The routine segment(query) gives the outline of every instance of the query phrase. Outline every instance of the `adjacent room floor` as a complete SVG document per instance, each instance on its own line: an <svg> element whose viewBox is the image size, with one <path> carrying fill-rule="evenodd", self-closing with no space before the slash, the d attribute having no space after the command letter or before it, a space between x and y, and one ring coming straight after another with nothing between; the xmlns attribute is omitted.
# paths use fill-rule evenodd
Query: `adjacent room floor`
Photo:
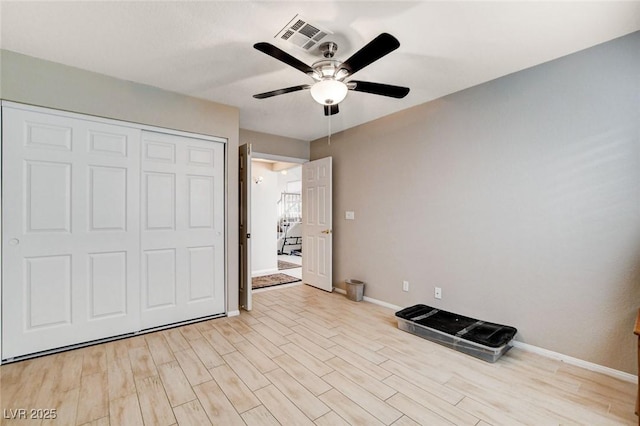
<svg viewBox="0 0 640 426"><path fill-rule="evenodd" d="M296 264L300 266L297 268L289 268L278 271L302 280L302 257L298 256L290 255L278 255L278 261L282 261L291 264Z"/></svg>
<svg viewBox="0 0 640 426"><path fill-rule="evenodd" d="M282 288L301 284L302 274L302 257L291 255L278 255L278 270L260 273L252 275L253 292L259 292L273 289L275 287Z"/></svg>
<svg viewBox="0 0 640 426"><path fill-rule="evenodd" d="M304 285L255 293L253 311L233 318L222 318L1 366L1 405L6 417L16 409L56 409L57 425L173 425L244 425L337 425L346 424L369 425L447 425L638 424L634 413L635 385L513 348L493 365L399 331L392 310L364 302L351 302L342 294L324 292ZM15 420L15 424L28 424L22 420Z"/></svg>
<svg viewBox="0 0 640 426"><path fill-rule="evenodd" d="M283 261L288 263L295 264L299 265L299 268L293 268L281 270L279 271L298 278L302 278L302 257L300 256L288 255L278 255L278 261Z"/></svg>

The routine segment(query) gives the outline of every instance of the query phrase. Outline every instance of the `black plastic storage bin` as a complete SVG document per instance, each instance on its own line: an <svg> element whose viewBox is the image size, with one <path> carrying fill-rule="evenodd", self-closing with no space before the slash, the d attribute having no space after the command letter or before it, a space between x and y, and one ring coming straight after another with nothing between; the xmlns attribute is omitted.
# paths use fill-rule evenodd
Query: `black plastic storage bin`
<svg viewBox="0 0 640 426"><path fill-rule="evenodd" d="M396 312L399 328L405 331L492 363L496 361L511 348L513 338L517 332L517 328L494 323L486 322L441 310L426 305L418 304Z"/></svg>

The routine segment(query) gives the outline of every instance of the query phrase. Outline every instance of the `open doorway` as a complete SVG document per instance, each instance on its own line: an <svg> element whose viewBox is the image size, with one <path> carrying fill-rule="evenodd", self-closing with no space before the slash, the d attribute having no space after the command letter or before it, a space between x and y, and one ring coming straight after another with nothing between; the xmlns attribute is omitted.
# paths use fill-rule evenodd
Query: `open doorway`
<svg viewBox="0 0 640 426"><path fill-rule="evenodd" d="M240 201L239 205L240 259L239 306L249 312L252 308L251 297L253 289L252 276L278 270L278 246L277 242L278 226L277 209L274 209L274 200L278 199L277 181L272 178L279 172L284 176L274 163L282 163L287 161L267 154L263 155L252 153L250 143L239 147L239 165ZM311 161L292 159L295 166L300 164L301 198L302 241L304 246L304 256L297 256L301 258L300 282L331 292L333 288L332 259L332 157L326 157ZM268 235L260 243L256 241L263 231ZM266 248L254 250L254 244ZM266 196L261 200L253 193ZM252 158L268 161L252 162ZM268 193L275 193L275 197L266 197ZM266 188L276 188L275 192ZM262 222L266 222L266 226L261 226ZM299 253L303 253L302 246Z"/></svg>
<svg viewBox="0 0 640 426"><path fill-rule="evenodd" d="M251 274L253 291L263 291L267 289L280 288L284 286L300 284L302 277L302 211L301 178L302 169L301 164L260 157L259 153L254 153L251 164L251 235Z"/></svg>

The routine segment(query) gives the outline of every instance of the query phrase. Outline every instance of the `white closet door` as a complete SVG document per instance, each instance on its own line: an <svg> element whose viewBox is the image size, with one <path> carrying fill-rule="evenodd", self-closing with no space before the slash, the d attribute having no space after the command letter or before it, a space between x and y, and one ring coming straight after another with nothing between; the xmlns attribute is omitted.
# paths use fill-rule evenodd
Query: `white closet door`
<svg viewBox="0 0 640 426"><path fill-rule="evenodd" d="M2 359L130 332L139 324L139 172L140 130L49 114L4 107L3 112L3 228Z"/></svg>
<svg viewBox="0 0 640 426"><path fill-rule="evenodd" d="M143 329L206 316L225 313L224 278L224 144L192 138L144 131L142 138L142 177L141 181L142 201L142 230L141 234L142 254L142 294L141 319Z"/></svg>

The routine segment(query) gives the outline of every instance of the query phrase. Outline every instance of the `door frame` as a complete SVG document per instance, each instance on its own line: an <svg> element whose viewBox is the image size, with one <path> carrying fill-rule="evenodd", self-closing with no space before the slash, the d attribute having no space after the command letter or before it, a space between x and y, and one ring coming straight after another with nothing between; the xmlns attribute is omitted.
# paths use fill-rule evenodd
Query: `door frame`
<svg viewBox="0 0 640 426"><path fill-rule="evenodd" d="M299 164L301 166L305 163L309 162L310 160L303 158L293 157L264 153L257 151L252 147L247 173L251 176L251 161L256 160L267 160L277 162L283 162ZM239 266L240 272L244 268L251 272L251 265L250 256L246 259L249 261L249 265L244 265L239 261ZM250 202L247 203L248 210L247 214L250 218L252 212L253 204ZM242 141L240 146L245 145L251 145L251 142L242 143ZM247 184L251 185L251 180L250 178ZM251 292L251 288L247 289ZM240 294L240 287L239 292Z"/></svg>
<svg viewBox="0 0 640 426"><path fill-rule="evenodd" d="M238 184L239 182L239 246L239 277L238 294L239 308L248 311L252 311L251 265L251 253L252 247L251 234L252 230L251 225L251 220L252 190L251 186L252 166L252 145L248 143L238 147L239 155Z"/></svg>

